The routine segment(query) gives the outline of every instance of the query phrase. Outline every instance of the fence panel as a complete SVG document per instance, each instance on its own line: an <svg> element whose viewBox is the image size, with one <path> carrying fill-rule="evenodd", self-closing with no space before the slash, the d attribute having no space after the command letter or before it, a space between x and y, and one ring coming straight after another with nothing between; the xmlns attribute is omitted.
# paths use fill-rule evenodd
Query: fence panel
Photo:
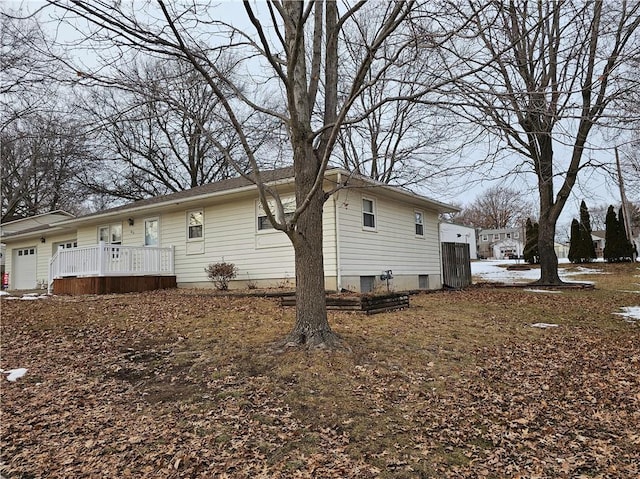
<svg viewBox="0 0 640 479"><path fill-rule="evenodd" d="M470 252L468 243L442 243L443 273L443 284L447 287L459 289L469 286L472 282L471 277Z"/></svg>

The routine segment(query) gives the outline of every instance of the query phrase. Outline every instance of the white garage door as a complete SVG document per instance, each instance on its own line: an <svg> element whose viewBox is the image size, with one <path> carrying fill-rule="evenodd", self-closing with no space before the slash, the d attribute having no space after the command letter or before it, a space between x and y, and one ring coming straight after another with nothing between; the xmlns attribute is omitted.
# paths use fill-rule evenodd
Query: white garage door
<svg viewBox="0 0 640 479"><path fill-rule="evenodd" d="M11 271L13 277L10 280L12 289L35 289L37 280L36 277L36 248L34 247L13 250L13 259Z"/></svg>

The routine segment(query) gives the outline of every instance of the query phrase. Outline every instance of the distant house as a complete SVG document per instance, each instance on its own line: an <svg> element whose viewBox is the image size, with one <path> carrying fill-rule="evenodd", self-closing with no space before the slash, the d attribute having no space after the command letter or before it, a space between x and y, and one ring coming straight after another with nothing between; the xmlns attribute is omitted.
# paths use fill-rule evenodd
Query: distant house
<svg viewBox="0 0 640 479"><path fill-rule="evenodd" d="M440 241L443 243L464 243L469 244L470 259L477 259L476 232L474 228L453 223L445 222L440 223Z"/></svg>
<svg viewBox="0 0 640 479"><path fill-rule="evenodd" d="M260 203L255 185L243 178L233 178L165 196L151 198L77 218L65 218L30 229L2 235L7 247L7 269L10 273L10 289L29 289L45 283L58 285L87 278L107 278L112 284L120 277L122 284L132 284L140 278L174 277L178 286L212 287L203 269L209 264L223 261L236 264L238 275L229 287L240 288L252 283L262 288L295 284L294 251L286 235L274 229L268 221ZM325 175L325 191L347 185L333 193L325 203L323 218L323 245L326 288L330 290L346 289L364 292L387 286L380 278L382 272L392 270L392 287L399 290L414 289L438 289L442 287L442 267L439 238L439 213L459 211L455 207L391 186L353 175L341 169L329 169ZM285 214L295 207L294 176L292 167L263 172L263 179L279 192L284 201Z"/></svg>
<svg viewBox="0 0 640 479"><path fill-rule="evenodd" d="M606 231L604 230L597 230L592 232L591 234L597 258L603 258L604 256L605 241Z"/></svg>
<svg viewBox="0 0 640 479"><path fill-rule="evenodd" d="M555 242L554 244L554 248L556 253L557 258L568 258L569 246L568 244Z"/></svg>
<svg viewBox="0 0 640 479"><path fill-rule="evenodd" d="M507 228L503 229L482 229L478 231L477 244L478 242L478 256L483 258L506 259L514 255L519 257L523 254L525 241L525 236L522 228Z"/></svg>

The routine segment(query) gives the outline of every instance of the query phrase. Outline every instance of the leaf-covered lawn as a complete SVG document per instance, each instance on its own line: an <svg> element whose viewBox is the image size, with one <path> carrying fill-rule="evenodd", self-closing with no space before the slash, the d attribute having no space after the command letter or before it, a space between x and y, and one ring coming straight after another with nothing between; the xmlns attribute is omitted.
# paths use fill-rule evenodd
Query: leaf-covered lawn
<svg viewBox="0 0 640 479"><path fill-rule="evenodd" d="M462 292L443 292L412 296L410 310L370 316L354 313L330 313L332 325L352 348L352 352L316 353L278 350L270 346L293 325L293 310L280 308L276 300L219 297L208 291L184 290L95 297L58 297L34 301L2 300L2 369L28 368L27 375L11 383L0 377L2 400L1 433L2 477L31 478L177 478L258 477L271 478L439 478L514 477L575 478L583 477L636 478L640 476L640 331L639 322L627 322L612 313L640 303L640 271L633 265L599 265L612 274L589 278L597 282L595 290L569 290L551 294L512 289L475 288ZM531 328L531 323L558 323L554 329Z"/></svg>

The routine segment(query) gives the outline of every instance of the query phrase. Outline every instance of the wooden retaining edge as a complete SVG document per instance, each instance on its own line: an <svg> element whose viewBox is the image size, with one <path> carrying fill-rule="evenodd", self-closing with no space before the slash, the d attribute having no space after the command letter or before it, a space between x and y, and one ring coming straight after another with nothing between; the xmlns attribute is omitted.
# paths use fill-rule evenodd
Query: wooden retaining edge
<svg viewBox="0 0 640 479"><path fill-rule="evenodd" d="M405 293L401 294L391 294L379 296L366 296L345 298L327 297L327 310L348 311L361 311L367 314L373 314L393 310L409 308L409 295ZM280 299L281 306L295 307L296 303L295 297L284 297Z"/></svg>

